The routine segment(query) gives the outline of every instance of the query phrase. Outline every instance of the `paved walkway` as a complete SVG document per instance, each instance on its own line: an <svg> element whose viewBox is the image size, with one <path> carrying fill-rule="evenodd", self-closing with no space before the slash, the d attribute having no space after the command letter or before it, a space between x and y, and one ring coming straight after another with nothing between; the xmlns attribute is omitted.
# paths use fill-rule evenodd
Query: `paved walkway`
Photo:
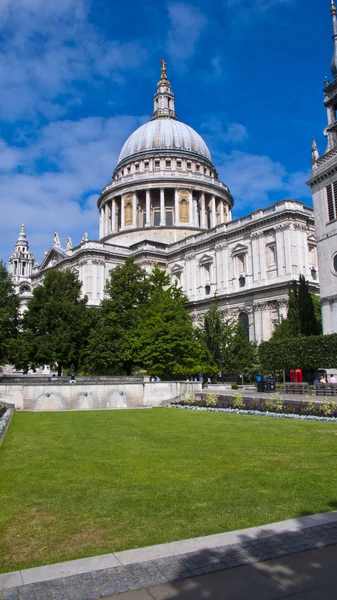
<svg viewBox="0 0 337 600"><path fill-rule="evenodd" d="M269 525L233 532L202 537L166 544L31 569L0 575L0 600L93 600L115 598L119 600L163 600L167 598L175 598L183 600L213 599L236 600L247 599L270 600L289 597L298 600L324 600L337 599L337 511L303 517Z"/></svg>

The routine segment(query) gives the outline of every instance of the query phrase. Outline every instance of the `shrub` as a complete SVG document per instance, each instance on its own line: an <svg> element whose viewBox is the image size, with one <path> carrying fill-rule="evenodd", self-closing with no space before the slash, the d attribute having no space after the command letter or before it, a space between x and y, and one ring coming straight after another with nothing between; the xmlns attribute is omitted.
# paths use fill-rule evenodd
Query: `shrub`
<svg viewBox="0 0 337 600"><path fill-rule="evenodd" d="M277 393L268 398L264 405L266 410L269 412L277 412L279 413L284 412L285 409L287 412L287 408L284 403L284 400L281 394Z"/></svg>
<svg viewBox="0 0 337 600"><path fill-rule="evenodd" d="M216 407L217 403L217 394L214 392L210 392L212 393L207 394L206 399L206 406L209 407Z"/></svg>
<svg viewBox="0 0 337 600"><path fill-rule="evenodd" d="M245 408L245 405L243 401L243 395L241 391L236 391L233 395L232 400L232 404L233 408L237 409L241 409Z"/></svg>
<svg viewBox="0 0 337 600"><path fill-rule="evenodd" d="M322 404L321 407L321 413L325 416L333 416L335 412L336 408L336 406L335 402L331 401L330 402Z"/></svg>
<svg viewBox="0 0 337 600"><path fill-rule="evenodd" d="M188 405L190 405L194 404L195 400L195 394L192 392L185 392L181 394L181 401Z"/></svg>
<svg viewBox="0 0 337 600"><path fill-rule="evenodd" d="M234 383L231 385L231 389L236 390L238 390L238 384Z"/></svg>

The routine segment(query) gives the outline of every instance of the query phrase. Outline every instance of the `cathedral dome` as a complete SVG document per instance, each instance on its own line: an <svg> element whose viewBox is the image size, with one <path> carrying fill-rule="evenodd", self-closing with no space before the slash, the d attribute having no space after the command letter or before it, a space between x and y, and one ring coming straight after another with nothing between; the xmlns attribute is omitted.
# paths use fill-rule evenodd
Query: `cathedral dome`
<svg viewBox="0 0 337 600"><path fill-rule="evenodd" d="M128 138L123 147L119 156L118 163L134 155L155 150L163 150L180 151L192 153L212 162L211 155L204 141L197 132L187 125L173 118L166 118L157 118L141 126Z"/></svg>

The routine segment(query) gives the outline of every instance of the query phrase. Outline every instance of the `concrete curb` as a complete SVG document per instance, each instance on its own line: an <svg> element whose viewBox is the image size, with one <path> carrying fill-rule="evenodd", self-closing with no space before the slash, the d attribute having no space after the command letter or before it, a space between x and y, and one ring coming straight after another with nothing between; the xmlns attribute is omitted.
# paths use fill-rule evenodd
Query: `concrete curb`
<svg viewBox="0 0 337 600"><path fill-rule="evenodd" d="M200 537L137 549L129 550L88 558L81 559L8 573L0 575L0 592L11 588L29 584L35 584L115 567L122 567L148 561L168 558L219 547L231 546L235 544L272 537L278 534L296 532L317 526L337 522L337 510L330 512L301 517L257 527Z"/></svg>

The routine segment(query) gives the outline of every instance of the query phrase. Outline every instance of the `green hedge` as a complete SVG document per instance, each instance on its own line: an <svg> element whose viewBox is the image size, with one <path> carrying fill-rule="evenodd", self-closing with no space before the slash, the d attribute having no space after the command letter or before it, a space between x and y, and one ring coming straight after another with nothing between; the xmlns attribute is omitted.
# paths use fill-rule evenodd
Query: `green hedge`
<svg viewBox="0 0 337 600"><path fill-rule="evenodd" d="M263 372L271 372L283 369L287 370L295 368L307 369L324 367L325 368L337 368L337 334L326 335L303 337L295 338L280 342L262 342L259 347L259 356Z"/></svg>

